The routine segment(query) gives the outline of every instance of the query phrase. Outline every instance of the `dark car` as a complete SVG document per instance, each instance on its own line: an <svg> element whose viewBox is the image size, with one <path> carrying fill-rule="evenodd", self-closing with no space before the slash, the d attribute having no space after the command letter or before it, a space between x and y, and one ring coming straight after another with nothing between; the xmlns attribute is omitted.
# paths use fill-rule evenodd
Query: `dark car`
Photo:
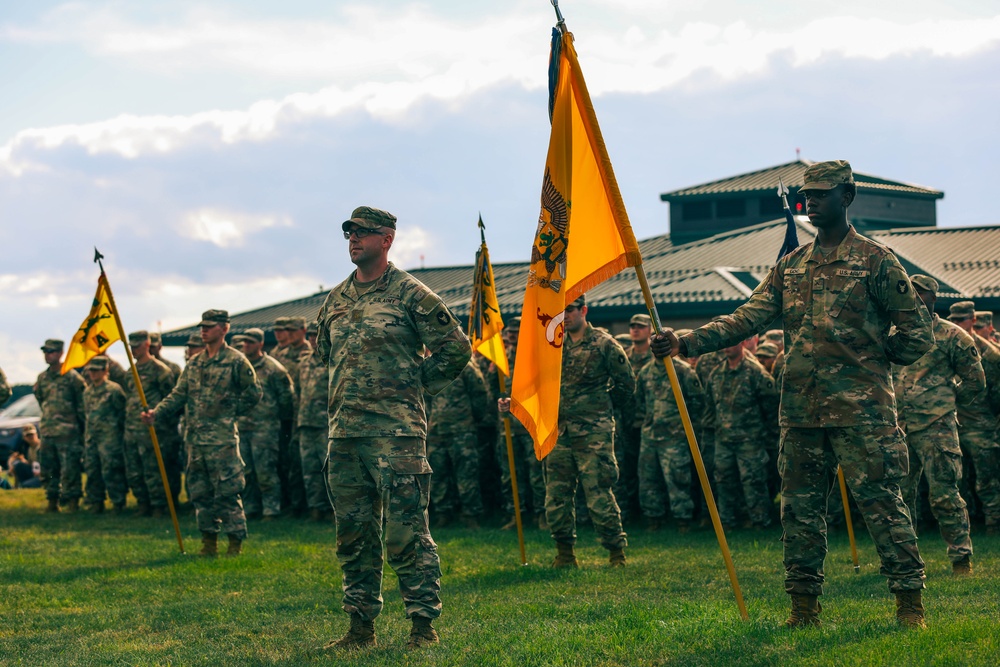
<svg viewBox="0 0 1000 667"><path fill-rule="evenodd" d="M21 430L24 425L31 424L37 427L40 420L41 411L34 394L28 394L16 400L0 412L0 467L6 469L8 459L12 453L20 448L23 442Z"/></svg>

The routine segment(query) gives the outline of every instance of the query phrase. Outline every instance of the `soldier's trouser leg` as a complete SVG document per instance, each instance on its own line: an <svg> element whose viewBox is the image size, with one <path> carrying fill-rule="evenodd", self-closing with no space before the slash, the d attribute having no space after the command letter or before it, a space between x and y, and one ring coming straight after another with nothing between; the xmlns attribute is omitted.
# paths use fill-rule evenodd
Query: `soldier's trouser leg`
<svg viewBox="0 0 1000 667"><path fill-rule="evenodd" d="M306 494L305 490L298 430L296 428L293 432L289 448L287 474L289 487L288 492L289 503L294 513L300 513L307 508Z"/></svg>
<svg viewBox="0 0 1000 667"><path fill-rule="evenodd" d="M426 442L427 456L429 464L434 471L431 477L430 492L430 508L435 517L449 515L455 511L455 498L452 490L455 474L451 451L445 438L436 433L428 434Z"/></svg>
<svg viewBox="0 0 1000 667"><path fill-rule="evenodd" d="M102 471L102 466L99 445L95 440L85 444L84 459L84 469L87 479L85 489L85 503L94 505L103 503L106 495L106 488Z"/></svg>
<svg viewBox="0 0 1000 667"><path fill-rule="evenodd" d="M427 510L431 469L426 459L424 442L418 438L338 438L329 440L328 485L337 520L337 556L343 572L344 610L367 620L374 619L382 610L382 524L384 508L387 560L397 575L407 617L420 616L434 619L441 614L440 587L440 561L427 524Z"/></svg>
<svg viewBox="0 0 1000 667"><path fill-rule="evenodd" d="M254 502L252 509L249 501L251 486L248 479L246 490L243 495L245 511L262 512L264 516L280 516L282 493L278 465L280 432L277 428L273 429L262 428L250 433L248 446L244 446L242 432L241 436L240 449L247 470L253 470L254 484ZM246 459L245 451L250 451L252 462Z"/></svg>
<svg viewBox="0 0 1000 667"><path fill-rule="evenodd" d="M257 434L253 431L241 430L239 434L239 451L244 464L244 489L241 495L245 513L253 517L262 514L261 494L256 473L257 465L254 454L254 445Z"/></svg>
<svg viewBox="0 0 1000 667"><path fill-rule="evenodd" d="M741 494L739 470L736 451L737 443L716 439L715 446L714 477L717 506L722 523L727 527L737 527L739 511L741 505Z"/></svg>
<svg viewBox="0 0 1000 667"><path fill-rule="evenodd" d="M713 495L717 493L714 488L715 482L715 432L714 428L703 428L701 436L698 440L698 444L706 474L712 487ZM700 498L700 515L703 520L709 517L707 502L704 492L701 488L699 479L697 486L697 492ZM693 460L691 464L694 468Z"/></svg>
<svg viewBox="0 0 1000 667"><path fill-rule="evenodd" d="M748 514L754 525L759 526L770 526L772 522L771 517L771 503L767 487L767 473L768 455L762 440L745 440L735 445L740 480Z"/></svg>
<svg viewBox="0 0 1000 667"><path fill-rule="evenodd" d="M786 593L798 595L821 595L824 578L823 564L827 551L826 516L827 498L837 484L836 471L838 463L844 470L846 482L857 500L881 560L881 573L887 577L890 592L923 589L924 564L919 555L909 513L901 498L898 483L906 474L908 467L906 447L900 431L893 426L866 425L840 428L782 428L779 456L779 467L782 478L781 520L783 529L785 580Z"/></svg>
<svg viewBox="0 0 1000 667"><path fill-rule="evenodd" d="M126 430L124 438L124 449L126 476L129 485L135 498L140 505L148 505L150 501L149 491L146 486L145 475L140 452L140 444L141 440L148 437L148 431Z"/></svg>
<svg viewBox="0 0 1000 667"><path fill-rule="evenodd" d="M627 544L626 535L623 529L619 506L612 490L614 484L618 477L618 466L614 456L612 433L595 433L575 438L565 438L566 442L574 451L582 487L585 495L587 507L595 530L602 545L608 550L624 548Z"/></svg>
<svg viewBox="0 0 1000 667"><path fill-rule="evenodd" d="M189 448L189 458L187 471L188 489L195 509L198 529L204 533L225 533L245 541L247 534L246 519L240 496L245 484L243 466L236 443L216 446L193 446Z"/></svg>
<svg viewBox="0 0 1000 667"><path fill-rule="evenodd" d="M158 462L152 440L147 430L138 441L139 450L146 490L149 498L149 503L152 508L164 509L167 507L166 494ZM159 431L157 431L158 445L161 440Z"/></svg>
<svg viewBox="0 0 1000 667"><path fill-rule="evenodd" d="M533 441L529 435L523 435L520 439L521 460L525 462L524 468L527 468L528 484L530 492L532 510L537 517L545 514L546 485L542 461L538 460L535 454Z"/></svg>
<svg viewBox="0 0 1000 667"><path fill-rule="evenodd" d="M952 562L963 560L972 554L969 520L965 502L959 493L958 486L962 471L962 459L958 439L957 425L954 417L944 417L934 422L926 429L907 433L906 441L911 451L916 453L922 463L929 488L929 500L932 512L939 524L940 533L946 544L949 558Z"/></svg>
<svg viewBox="0 0 1000 667"><path fill-rule="evenodd" d="M114 438L102 441L99 445L101 464L101 470L108 497L114 506L125 506L127 498L128 488L125 471L123 443L120 438Z"/></svg>
<svg viewBox="0 0 1000 667"><path fill-rule="evenodd" d="M496 454L498 463L501 471L505 510L506 514L513 515L514 510L511 474L508 456L506 437L501 420L501 426L497 440ZM520 455L522 451L522 437L512 433L512 447L514 451L516 480L521 514L525 514L529 487L527 473L522 465L523 459Z"/></svg>
<svg viewBox="0 0 1000 667"><path fill-rule="evenodd" d="M449 444L451 451L451 458L454 468L454 475L462 514L471 517L480 517L484 512L480 483L480 475L479 456L475 433L461 433L451 436Z"/></svg>
<svg viewBox="0 0 1000 667"><path fill-rule="evenodd" d="M620 508L623 521L629 520L633 507L637 504L638 482L638 455L639 443L632 444L630 429L616 428L614 435L614 452L619 469L618 478L613 487L613 491ZM621 420L616 415L616 424L622 424Z"/></svg>
<svg viewBox="0 0 1000 667"><path fill-rule="evenodd" d="M677 519L686 521L692 518L694 510L694 502L691 494L692 482L692 463L690 451L685 435L681 434L665 444L659 453L660 467L669 497L672 515Z"/></svg>
<svg viewBox="0 0 1000 667"><path fill-rule="evenodd" d="M71 436L62 438L43 440L42 450L48 447L53 447L58 457L59 464L58 493L60 502L64 504L73 500L79 500L83 495L82 479L84 450L82 438Z"/></svg>
<svg viewBox="0 0 1000 667"><path fill-rule="evenodd" d="M327 459L329 446L328 427L319 427L299 426L299 433L300 454L303 468L303 478L305 486L308 508L326 511L332 509L327 490L324 466Z"/></svg>
<svg viewBox="0 0 1000 667"><path fill-rule="evenodd" d="M663 518L666 514L667 504L666 496L663 492L663 485L658 481L668 475L662 451L666 446L667 442L642 438L637 469L640 507L644 516L651 519Z"/></svg>
<svg viewBox="0 0 1000 667"><path fill-rule="evenodd" d="M39 457L41 481L45 491L46 498L51 501L58 501L60 496L61 470L61 460L58 448L58 442L53 438L48 439L55 441L53 445L49 446L43 446L39 451Z"/></svg>
<svg viewBox="0 0 1000 667"><path fill-rule="evenodd" d="M172 496L172 500L176 502L181 489L181 474L183 466L183 458L184 444L177 430L177 424L173 423L157 431L166 473Z"/></svg>
<svg viewBox="0 0 1000 667"><path fill-rule="evenodd" d="M960 428L960 438L969 450L976 473L975 486L981 502L986 526L1000 526L1000 443L997 439L997 432L991 429Z"/></svg>
<svg viewBox="0 0 1000 667"><path fill-rule="evenodd" d="M578 473L575 454L561 437L551 452L542 462L546 481L546 516L552 538L558 543L576 544L576 496Z"/></svg>

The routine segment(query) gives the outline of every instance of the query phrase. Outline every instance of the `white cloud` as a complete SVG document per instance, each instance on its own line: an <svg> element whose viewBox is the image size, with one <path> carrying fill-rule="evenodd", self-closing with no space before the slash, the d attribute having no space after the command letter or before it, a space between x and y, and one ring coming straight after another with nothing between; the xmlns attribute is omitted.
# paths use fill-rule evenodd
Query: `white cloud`
<svg viewBox="0 0 1000 667"><path fill-rule="evenodd" d="M279 227L292 227L292 221L288 216L254 215L209 208L193 211L184 216L178 231L182 236L196 240L207 241L221 248L242 246L247 236L264 229Z"/></svg>

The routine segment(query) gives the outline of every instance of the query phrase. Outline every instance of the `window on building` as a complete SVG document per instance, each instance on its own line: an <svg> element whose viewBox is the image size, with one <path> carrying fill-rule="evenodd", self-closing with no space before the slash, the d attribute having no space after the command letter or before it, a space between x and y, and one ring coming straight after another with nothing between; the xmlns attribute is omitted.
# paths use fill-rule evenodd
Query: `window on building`
<svg viewBox="0 0 1000 667"><path fill-rule="evenodd" d="M770 215L779 216L783 215L783 204L781 198L775 195L770 195L772 196L761 197L759 201L759 210L761 215Z"/></svg>
<svg viewBox="0 0 1000 667"><path fill-rule="evenodd" d="M723 199L716 202L716 213L719 218L729 218L742 217L746 215L746 199Z"/></svg>
<svg viewBox="0 0 1000 667"><path fill-rule="evenodd" d="M685 221L694 220L706 220L712 217L711 201L698 201L696 202L687 202L683 204L682 212L682 216Z"/></svg>

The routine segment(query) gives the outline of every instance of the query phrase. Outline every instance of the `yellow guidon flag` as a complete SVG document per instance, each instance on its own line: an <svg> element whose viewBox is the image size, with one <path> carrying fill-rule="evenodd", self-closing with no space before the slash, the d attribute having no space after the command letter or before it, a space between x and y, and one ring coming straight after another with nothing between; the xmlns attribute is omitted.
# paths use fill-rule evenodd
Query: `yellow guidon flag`
<svg viewBox="0 0 1000 667"><path fill-rule="evenodd" d="M579 296L625 268L641 264L641 256L620 193L577 58L571 33L564 31L561 24L553 30L549 68L551 132L541 195L541 210L531 256L531 262L524 301L511 396L511 411L533 436L537 459L542 459L553 449L557 438L561 372L564 308Z"/></svg>
<svg viewBox="0 0 1000 667"><path fill-rule="evenodd" d="M483 221L480 214L478 225L481 233L481 248L477 252L473 291L470 306L469 332L473 349L492 361L504 376L511 376L502 337L503 323L496 294L493 270L490 262L485 238Z"/></svg>
<svg viewBox="0 0 1000 667"><path fill-rule="evenodd" d="M97 289L90 311L71 341L60 372L64 374L69 370L83 366L92 358L101 354L114 342L121 339L110 296L110 287L103 270L99 277Z"/></svg>

